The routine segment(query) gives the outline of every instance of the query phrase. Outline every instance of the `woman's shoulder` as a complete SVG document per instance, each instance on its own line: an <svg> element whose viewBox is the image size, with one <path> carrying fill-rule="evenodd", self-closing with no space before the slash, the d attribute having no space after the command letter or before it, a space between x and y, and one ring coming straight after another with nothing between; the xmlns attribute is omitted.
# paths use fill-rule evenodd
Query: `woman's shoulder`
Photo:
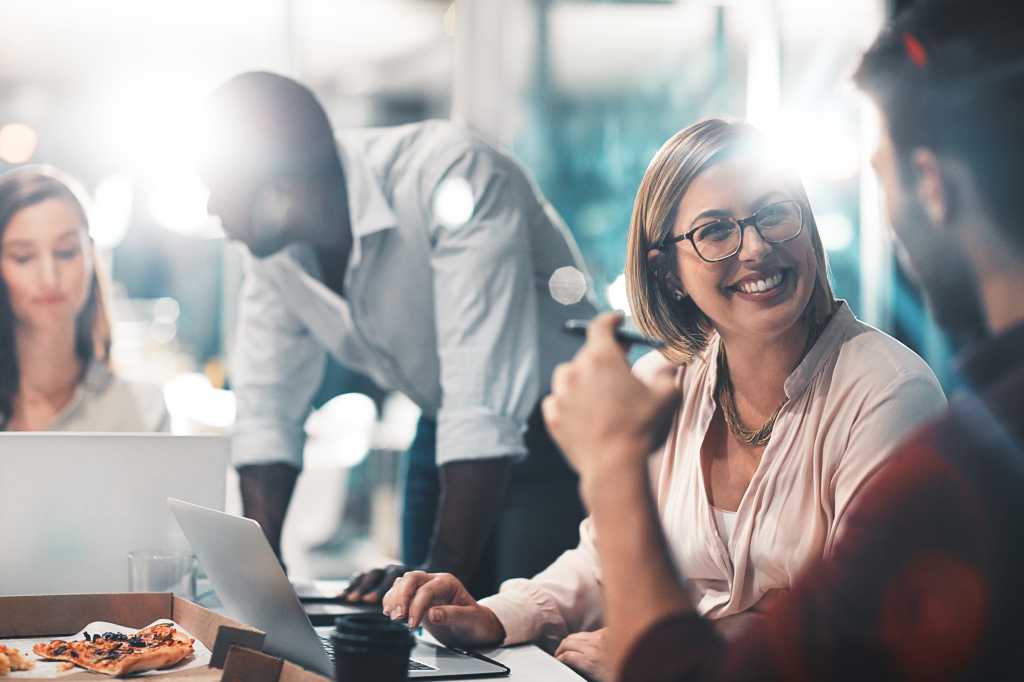
<svg viewBox="0 0 1024 682"><path fill-rule="evenodd" d="M92 399L97 409L89 411L97 417L107 416L118 421L118 427L109 430L148 432L168 431L169 419L164 398L162 387L152 383L124 379L106 365L99 365L89 373L102 375L99 381L94 380L90 382L91 386Z"/></svg>
<svg viewBox="0 0 1024 682"><path fill-rule="evenodd" d="M834 375L877 389L909 383L922 383L932 386L938 394L942 393L941 385L930 366L914 351L890 335L858 319L850 314L839 345Z"/></svg>
<svg viewBox="0 0 1024 682"><path fill-rule="evenodd" d="M633 374L639 379L645 383L651 383L658 374L666 368L673 364L659 351L653 350L642 356L633 363L632 368Z"/></svg>
<svg viewBox="0 0 1024 682"><path fill-rule="evenodd" d="M690 358L685 364L681 365L670 360L657 350L653 350L642 356L633 363L632 370L635 376L645 383L651 383L658 374L669 367L676 367L681 374L679 378L685 390L695 382L699 382L708 376L710 367L717 354L719 341L717 334L713 334L705 347Z"/></svg>

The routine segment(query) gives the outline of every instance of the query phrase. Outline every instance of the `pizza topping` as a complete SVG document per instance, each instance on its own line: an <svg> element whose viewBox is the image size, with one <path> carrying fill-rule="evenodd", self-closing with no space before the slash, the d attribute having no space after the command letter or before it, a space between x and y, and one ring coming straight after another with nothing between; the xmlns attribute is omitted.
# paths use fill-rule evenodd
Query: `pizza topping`
<svg viewBox="0 0 1024 682"><path fill-rule="evenodd" d="M93 635L83 631L83 640L73 641L55 640L47 644L39 643L32 649L41 657L59 660L71 661L84 668L117 676L146 670L166 668L176 664L192 655L194 640L181 633L172 625L160 624L147 627L130 635L111 632Z"/></svg>

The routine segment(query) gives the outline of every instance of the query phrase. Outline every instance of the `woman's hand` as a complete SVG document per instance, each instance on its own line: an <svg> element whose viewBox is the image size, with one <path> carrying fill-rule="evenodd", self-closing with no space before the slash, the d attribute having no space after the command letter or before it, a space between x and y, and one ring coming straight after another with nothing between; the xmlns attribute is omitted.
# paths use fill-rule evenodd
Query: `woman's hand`
<svg viewBox="0 0 1024 682"><path fill-rule="evenodd" d="M571 362L557 366L552 379L552 392L541 404L547 428L585 481L623 465L634 466L645 462L648 455L665 439L680 398L674 378L675 368L668 368L648 386L633 375L624 350L615 339L614 330L622 322L621 314L609 313L598 316L588 327L587 341Z"/></svg>
<svg viewBox="0 0 1024 682"><path fill-rule="evenodd" d="M505 638L504 628L493 612L477 603L455 576L445 573L427 573L423 571L412 571L398 578L383 599L383 613L393 620L404 620L413 628L423 625L438 641L449 646L476 647L500 644Z"/></svg>
<svg viewBox="0 0 1024 682"><path fill-rule="evenodd" d="M606 628L590 632L582 632L571 634L563 639L554 656L560 661L588 679L597 682L607 682L611 680L611 676L607 661L605 637Z"/></svg>

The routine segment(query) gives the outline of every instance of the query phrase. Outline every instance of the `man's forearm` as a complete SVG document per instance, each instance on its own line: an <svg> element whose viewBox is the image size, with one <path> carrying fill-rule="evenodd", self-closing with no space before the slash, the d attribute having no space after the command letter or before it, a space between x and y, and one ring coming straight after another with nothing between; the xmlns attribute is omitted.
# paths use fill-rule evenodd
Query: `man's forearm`
<svg viewBox="0 0 1024 682"><path fill-rule="evenodd" d="M275 553L280 557L280 545L281 533L287 509L294 490L299 470L286 462L243 466L238 469L244 515L260 523Z"/></svg>
<svg viewBox="0 0 1024 682"><path fill-rule="evenodd" d="M648 476L645 467L635 467L600 475L593 479L583 481L584 495L594 522L601 565L606 607L606 618L617 657L651 626L669 615L692 611L693 607L679 580L673 566L651 493Z"/></svg>
<svg viewBox="0 0 1024 682"><path fill-rule="evenodd" d="M429 570L450 572L464 580L469 579L477 567L483 547L491 532L505 495L511 471L511 457L454 462L440 467L441 490L436 522L426 566Z"/></svg>

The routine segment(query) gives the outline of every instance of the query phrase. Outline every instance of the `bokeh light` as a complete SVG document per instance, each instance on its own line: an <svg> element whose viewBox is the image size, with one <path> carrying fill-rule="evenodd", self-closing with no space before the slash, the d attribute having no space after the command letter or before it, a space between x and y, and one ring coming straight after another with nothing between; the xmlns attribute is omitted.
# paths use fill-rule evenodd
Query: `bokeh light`
<svg viewBox="0 0 1024 682"><path fill-rule="evenodd" d="M19 123L11 123L0 128L0 160L10 164L20 164L29 161L35 153L38 145L38 137L36 131L30 126Z"/></svg>
<svg viewBox="0 0 1024 682"><path fill-rule="evenodd" d="M469 221L475 211L475 202L472 186L465 178L455 177L442 181L435 192L433 200L433 214L437 223L447 228L452 229L462 226Z"/></svg>
<svg viewBox="0 0 1024 682"><path fill-rule="evenodd" d="M585 296L587 289L587 283L585 275L577 268L570 266L565 266L555 270L549 279L549 292L553 299L563 305L572 305L580 302Z"/></svg>

